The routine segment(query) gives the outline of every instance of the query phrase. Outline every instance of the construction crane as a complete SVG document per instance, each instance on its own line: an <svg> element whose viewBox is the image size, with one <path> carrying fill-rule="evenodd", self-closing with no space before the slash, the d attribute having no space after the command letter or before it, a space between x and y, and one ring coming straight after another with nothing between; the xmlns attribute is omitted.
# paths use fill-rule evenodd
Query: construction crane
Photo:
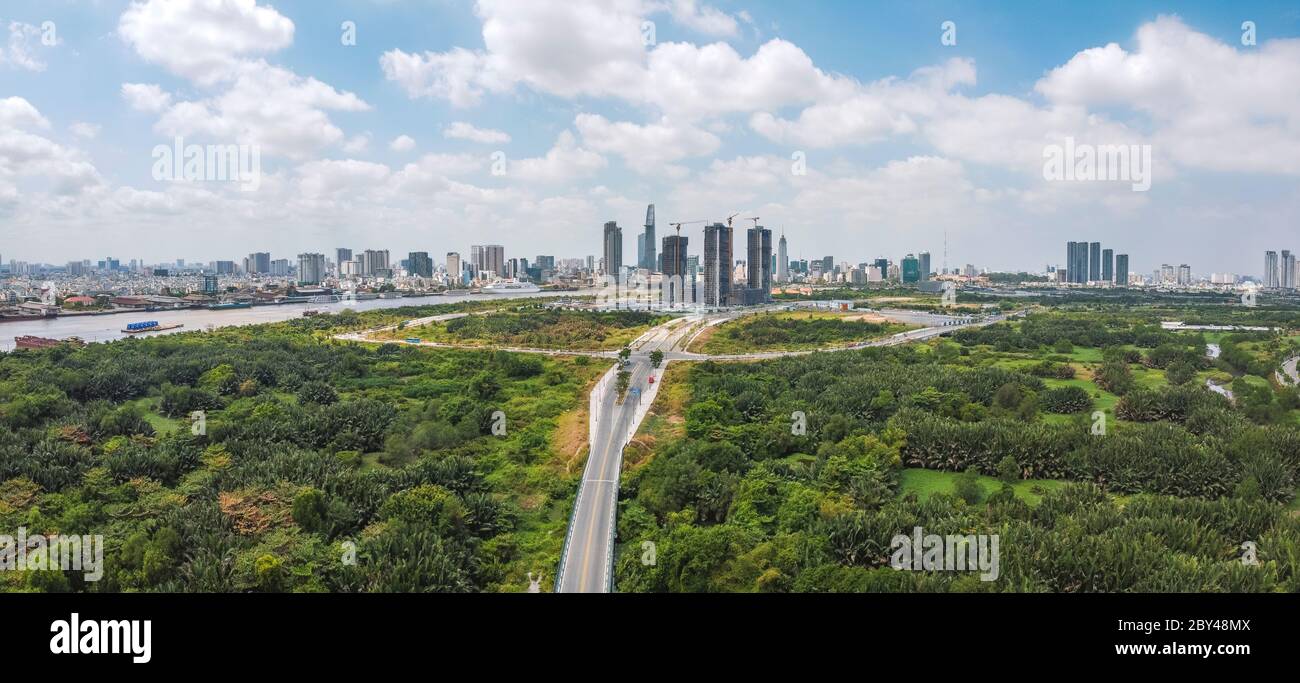
<svg viewBox="0 0 1300 683"><path fill-rule="evenodd" d="M739 215L739 213L735 213L737 214L733 214L727 218L727 222L728 228L732 228L732 221L735 217Z"/></svg>
<svg viewBox="0 0 1300 683"><path fill-rule="evenodd" d="M761 219L758 217L748 217L743 219L744 220L750 220L754 221L754 225L756 229L758 226L758 221Z"/></svg>
<svg viewBox="0 0 1300 683"><path fill-rule="evenodd" d="M680 234L681 226L702 223L706 223L708 220L697 220L693 221L670 223L668 224L675 228L679 236Z"/></svg>

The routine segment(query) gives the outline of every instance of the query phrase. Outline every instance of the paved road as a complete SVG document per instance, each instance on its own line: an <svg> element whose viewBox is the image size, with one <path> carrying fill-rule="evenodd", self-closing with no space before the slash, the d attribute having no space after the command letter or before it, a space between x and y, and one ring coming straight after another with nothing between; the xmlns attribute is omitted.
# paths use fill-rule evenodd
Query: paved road
<svg viewBox="0 0 1300 683"><path fill-rule="evenodd" d="M613 562L619 478L623 448L631 441L662 383L648 384L648 376L663 372L650 367L649 354L657 349L665 354L664 366L673 361L728 360L757 360L810 354L816 351L792 351L723 355L711 355L684 351L689 342L710 326L763 310L785 308L779 305L760 309L683 316L648 331L630 345L633 352L627 368L630 373L629 392L622 403L617 402L615 383L616 366L598 384L591 397L590 449L570 522L555 586L556 593L601 593L613 591ZM931 314L920 314L931 327L908 331L882 339L832 349L838 351L911 343L931 339L967 327L978 327L1003 321L1012 316L992 315L976 323ZM616 358L615 352L577 352L509 348L514 351L544 353L567 353ZM337 336L350 341L366 341L375 330ZM882 313L895 320L918 314L908 311L895 317L891 311ZM410 327L447 316L408 322ZM442 346L424 341L423 346Z"/></svg>
<svg viewBox="0 0 1300 683"><path fill-rule="evenodd" d="M1283 362L1283 371L1286 377L1289 377L1291 385L1300 384L1300 373L1297 366L1300 361L1300 356L1295 356Z"/></svg>
<svg viewBox="0 0 1300 683"><path fill-rule="evenodd" d="M628 393L622 403L618 403L614 383L615 367L597 387L592 402L592 437L587 461L572 515L556 582L556 593L602 593L612 591L613 557L619 479L623 449L630 441L653 401L662 382L648 384L648 378L663 371L652 368L648 356L655 349L667 353L683 344L697 324L715 316L689 316L652 329L633 343L627 370L631 373Z"/></svg>

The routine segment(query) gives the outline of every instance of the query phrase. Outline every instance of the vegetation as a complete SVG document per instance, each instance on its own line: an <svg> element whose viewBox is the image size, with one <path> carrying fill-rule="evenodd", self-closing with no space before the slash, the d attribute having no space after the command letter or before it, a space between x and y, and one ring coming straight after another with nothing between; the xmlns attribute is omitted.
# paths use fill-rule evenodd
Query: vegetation
<svg viewBox="0 0 1300 683"><path fill-rule="evenodd" d="M534 304L492 314L471 315L393 331L386 336L393 339L417 337L424 341L462 345L493 345L528 348L578 350L610 350L622 347L652 327L666 321L668 317L643 311L591 311L544 308Z"/></svg>
<svg viewBox="0 0 1300 683"><path fill-rule="evenodd" d="M339 344L326 339L335 330L375 324L376 316L351 314L261 326L0 355L0 528L48 534L102 534L106 548L103 580L86 583L81 572L0 572L0 590L151 591L513 591L527 589L526 572L549 574L557 564L581 463L565 424L585 442L585 390L604 368L586 358L548 358L490 351L429 350L391 345ZM204 411L202 423L189 424L193 411ZM160 431L159 420L180 428Z"/></svg>
<svg viewBox="0 0 1300 683"><path fill-rule="evenodd" d="M789 350L806 350L842 346L887 336L913 328L913 326L884 322L871 322L860 319L863 314L851 315L822 312L780 312L749 316L711 328L692 345L692 350L704 353L725 354Z"/></svg>
<svg viewBox="0 0 1300 683"><path fill-rule="evenodd" d="M1300 591L1300 520L1291 511L1300 479L1300 439L1294 390L1252 374L1237 377L1245 396L1234 402L1206 390L1202 378L1225 369L1206 357L1201 335L1163 331L1145 315L1124 311L1042 312L1020 322L957 332L951 342L812 355L741 364L699 363L686 367L681 432L664 434L624 473L618 527L617 586L623 591L1060 591ZM933 533L998 534L1001 539L1001 577L983 583L975 572L901 572L890 566L891 539L920 526ZM1258 544L1260 564L1243 565L1240 547L1245 540ZM656 563L642 563L642 543L655 543ZM806 416L806 432L792 429L792 413Z"/></svg>

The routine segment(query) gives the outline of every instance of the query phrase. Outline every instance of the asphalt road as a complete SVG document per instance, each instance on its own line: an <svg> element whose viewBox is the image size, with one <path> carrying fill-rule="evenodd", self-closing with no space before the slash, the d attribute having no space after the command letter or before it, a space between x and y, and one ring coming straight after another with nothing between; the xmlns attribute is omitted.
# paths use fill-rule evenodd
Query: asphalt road
<svg viewBox="0 0 1300 683"><path fill-rule="evenodd" d="M648 384L649 375L660 375L670 361L733 360L756 360L809 354L814 351L793 351L722 355L701 354L684 351L690 341L709 325L756 312L759 308L723 313L694 314L672 320L645 333L630 345L632 352L627 369L631 373L628 392L623 403L618 403L613 380L600 384L590 419L595 423L588 458L570 522L555 586L557 593L601 593L613 591L613 553L622 451L631 440L661 384ZM881 311L886 317L898 321L932 326L833 350L840 351L876 346L889 346L927 340L967 327L977 327L1004 321L1009 316L993 315L972 324L939 315L907 311ZM579 352L509 348L513 351L558 354L572 353L602 357L617 357L615 352ZM655 350L664 352L664 368L652 369L648 355ZM336 335L340 340L367 341L371 331ZM417 323L450 318L456 314L408 322L410 328ZM423 346L444 346L422 341ZM785 306L764 307L777 310Z"/></svg>

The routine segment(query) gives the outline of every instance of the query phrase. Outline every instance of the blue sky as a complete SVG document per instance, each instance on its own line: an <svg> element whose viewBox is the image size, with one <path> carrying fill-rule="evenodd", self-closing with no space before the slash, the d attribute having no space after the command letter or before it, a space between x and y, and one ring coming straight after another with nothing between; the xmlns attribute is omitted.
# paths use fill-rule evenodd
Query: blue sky
<svg viewBox="0 0 1300 683"><path fill-rule="evenodd" d="M1258 273L1264 249L1298 248L1296 184L1300 163L1300 10L1294 3L768 2L677 0L524 1L382 0L83 0L9 0L0 14L0 257L53 262L104 257L207 261L265 249L282 256L337 247L466 252L472 243L503 243L512 256L597 254L601 223L619 220L630 260L646 202L656 202L661 222L755 215L790 238L792 254L854 262L927 250L939 257L947 233L950 265L1032 270L1063 261L1065 240L1098 240L1132 256L1133 270L1147 272L1163 263L1190 263L1196 272ZM1151 190L1137 193L1120 182L1060 183L1042 178L1042 151L1069 136L1086 145L1151 145L1154 166ZM221 180L182 182L154 179L153 149L179 136L196 145L245 144L259 148L263 180L253 193ZM1241 23L1255 21L1258 42L1243 46ZM340 42L343 21L356 23L356 46ZM956 45L940 42L944 21L956 23ZM45 21L54 24L55 45L43 45ZM643 44L645 20L654 24L654 44ZM491 172L498 152L506 162L502 175Z"/></svg>

